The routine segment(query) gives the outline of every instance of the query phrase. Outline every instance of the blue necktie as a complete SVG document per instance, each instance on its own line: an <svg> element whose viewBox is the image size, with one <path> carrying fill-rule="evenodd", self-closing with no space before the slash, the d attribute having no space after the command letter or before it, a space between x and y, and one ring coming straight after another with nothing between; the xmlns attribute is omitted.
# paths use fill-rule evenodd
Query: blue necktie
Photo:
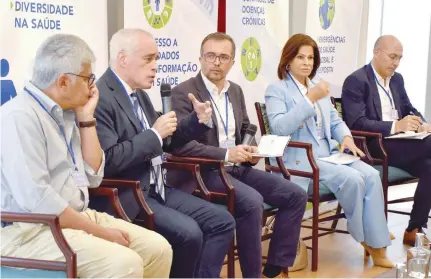
<svg viewBox="0 0 431 279"><path fill-rule="evenodd" d="M159 156L152 159L152 175L154 178L156 193L158 193L163 200L165 200L165 191L162 173L161 163L162 161L161 156ZM148 130L148 126L145 120L144 112L139 103L136 92L131 94L131 98L133 101L133 105L139 121L141 122L144 130ZM158 162L159 163L154 163L154 162Z"/></svg>

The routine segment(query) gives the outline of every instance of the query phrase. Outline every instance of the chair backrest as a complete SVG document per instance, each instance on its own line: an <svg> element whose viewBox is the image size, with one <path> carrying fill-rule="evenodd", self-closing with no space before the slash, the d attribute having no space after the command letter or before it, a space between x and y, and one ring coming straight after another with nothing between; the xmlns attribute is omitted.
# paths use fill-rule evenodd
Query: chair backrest
<svg viewBox="0 0 431 279"><path fill-rule="evenodd" d="M255 107L257 114L259 124L261 133L263 135L269 135L270 133L269 123L267 114L266 109L266 105L263 103L255 102Z"/></svg>
<svg viewBox="0 0 431 279"><path fill-rule="evenodd" d="M343 112L342 107L341 98L337 98L331 97L331 101L334 107L338 112L340 118L343 118Z"/></svg>

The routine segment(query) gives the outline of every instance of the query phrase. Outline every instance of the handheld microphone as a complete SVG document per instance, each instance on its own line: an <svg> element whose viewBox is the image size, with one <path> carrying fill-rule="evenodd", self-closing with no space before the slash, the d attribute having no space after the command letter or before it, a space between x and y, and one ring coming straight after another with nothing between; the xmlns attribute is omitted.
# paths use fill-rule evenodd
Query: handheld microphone
<svg viewBox="0 0 431 279"><path fill-rule="evenodd" d="M169 84L164 83L162 84L161 85L160 90L162 102L162 109L164 115L172 110L171 99L171 85Z"/></svg>
<svg viewBox="0 0 431 279"><path fill-rule="evenodd" d="M250 145L257 131L257 126L253 124L250 124L246 130L245 133L242 143L244 145Z"/></svg>
<svg viewBox="0 0 431 279"><path fill-rule="evenodd" d="M162 102L162 111L164 115L172 110L171 99L171 85L169 84L164 83L162 84L161 85L160 90ZM171 137L167 137L166 140L166 144L169 146L171 143Z"/></svg>

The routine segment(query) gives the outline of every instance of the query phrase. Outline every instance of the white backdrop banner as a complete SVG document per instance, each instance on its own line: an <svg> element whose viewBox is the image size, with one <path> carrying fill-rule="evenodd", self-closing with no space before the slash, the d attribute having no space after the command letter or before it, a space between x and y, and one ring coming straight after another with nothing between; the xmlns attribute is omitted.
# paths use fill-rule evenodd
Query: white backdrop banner
<svg viewBox="0 0 431 279"><path fill-rule="evenodd" d="M196 76L200 69L199 59L200 53L200 45L204 37L210 33L217 31L218 6L218 0L126 0L124 3L124 28L141 28L153 34L156 40L158 47L160 59L156 76L152 89L146 90L150 97L156 110L161 110L160 85L163 83L169 83L173 87L186 80L191 77Z"/></svg>
<svg viewBox="0 0 431 279"><path fill-rule="evenodd" d="M342 85L346 77L357 69L357 65L358 49L361 25L363 0L350 1L340 0L309 0L306 21L306 34L312 37L317 43L319 47L321 58L321 65L317 72L317 77L328 81L331 85L330 89L332 97L340 97Z"/></svg>
<svg viewBox="0 0 431 279"><path fill-rule="evenodd" d="M227 1L226 16L226 33L232 36L236 44L236 62L228 76L228 79L239 84L242 88L244 93L247 110L251 123L258 125L257 117L254 105L255 102L264 102L264 94L266 87L277 79L277 69L282 49L289 37L289 0L237 0L233 1ZM258 131L257 138L261 138Z"/></svg>
<svg viewBox="0 0 431 279"><path fill-rule="evenodd" d="M30 1L23 0L19 1L0 1L0 17L2 22L0 26L0 37L2 42L0 46L1 90L1 100L2 104L21 92L24 82L31 79L32 68L37 49L46 38L57 33L65 33L77 35L87 42L95 54L97 60L93 69L97 77L105 71L108 64L107 27L107 5L106 0L36 0Z"/></svg>

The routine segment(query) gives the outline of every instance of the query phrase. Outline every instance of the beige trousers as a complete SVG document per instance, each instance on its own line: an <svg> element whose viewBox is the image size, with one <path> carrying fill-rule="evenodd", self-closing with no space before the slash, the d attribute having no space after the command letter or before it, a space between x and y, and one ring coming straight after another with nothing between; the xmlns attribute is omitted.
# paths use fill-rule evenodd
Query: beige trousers
<svg viewBox="0 0 431 279"><path fill-rule="evenodd" d="M83 231L70 229L62 229L63 233L68 243L77 255L77 273L79 278L105 278L109 277L124 278L146 278L150 277L163 278L169 277L172 258L172 249L167 240L157 233L113 217L105 213L100 213L87 208L82 214L103 227L117 228L128 232L130 244L129 248L91 235ZM1 255L6 256L27 258L56 261L65 261L64 257L57 245L48 226L19 223L14 224L1 229Z"/></svg>

